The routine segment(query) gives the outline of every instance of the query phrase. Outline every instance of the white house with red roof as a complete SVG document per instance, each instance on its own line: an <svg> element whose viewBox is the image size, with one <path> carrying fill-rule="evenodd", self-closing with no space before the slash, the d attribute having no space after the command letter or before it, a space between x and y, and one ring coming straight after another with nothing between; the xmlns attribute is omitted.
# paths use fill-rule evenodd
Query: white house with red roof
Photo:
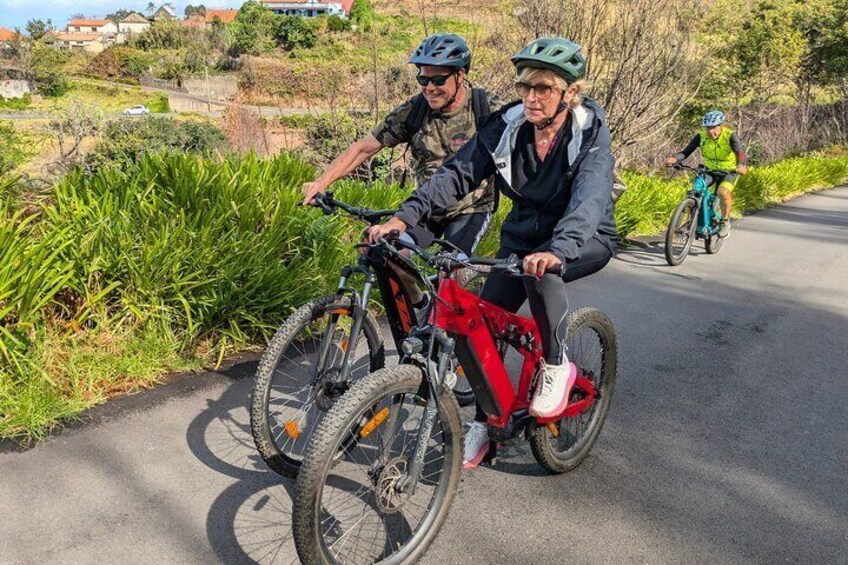
<svg viewBox="0 0 848 565"><path fill-rule="evenodd" d="M12 31L2 27L0 27L0 52L1 52L8 48L9 41L12 41L16 34Z"/></svg>
<svg viewBox="0 0 848 565"><path fill-rule="evenodd" d="M106 19L73 19L67 24L66 31L70 33L86 33L115 34L119 31L118 26L114 21Z"/></svg>
<svg viewBox="0 0 848 565"><path fill-rule="evenodd" d="M321 15L334 15L345 18L349 15L353 0L337 0L333 1L327 0L260 0L263 6L277 14L289 15L307 17L313 17Z"/></svg>

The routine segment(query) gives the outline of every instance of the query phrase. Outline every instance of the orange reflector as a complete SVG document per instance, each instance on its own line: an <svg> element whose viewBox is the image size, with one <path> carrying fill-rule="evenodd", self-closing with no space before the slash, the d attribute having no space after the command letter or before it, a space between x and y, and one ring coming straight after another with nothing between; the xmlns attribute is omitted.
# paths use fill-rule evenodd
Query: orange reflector
<svg viewBox="0 0 848 565"><path fill-rule="evenodd" d="M369 435L381 424L385 421L389 414L389 408L385 407L379 412L364 425L360 432L360 438L364 439Z"/></svg>
<svg viewBox="0 0 848 565"><path fill-rule="evenodd" d="M346 339L345 339L341 342L340 346L343 352L347 352L349 343L350 342Z"/></svg>
<svg viewBox="0 0 848 565"><path fill-rule="evenodd" d="M330 311L331 314L335 314L344 315L348 313L348 310L343 308L339 308L341 309L335 309Z"/></svg>
<svg viewBox="0 0 848 565"><path fill-rule="evenodd" d="M547 427L550 432L553 436L555 438L557 438L559 434L558 429L552 422L547 423Z"/></svg>
<svg viewBox="0 0 848 565"><path fill-rule="evenodd" d="M455 372L460 376L464 377L465 375L464 368L463 370L462 366L458 366Z"/></svg>
<svg viewBox="0 0 848 565"><path fill-rule="evenodd" d="M286 434L291 438L296 440L299 438L300 432L299 427L297 423L293 421L287 421L284 426Z"/></svg>

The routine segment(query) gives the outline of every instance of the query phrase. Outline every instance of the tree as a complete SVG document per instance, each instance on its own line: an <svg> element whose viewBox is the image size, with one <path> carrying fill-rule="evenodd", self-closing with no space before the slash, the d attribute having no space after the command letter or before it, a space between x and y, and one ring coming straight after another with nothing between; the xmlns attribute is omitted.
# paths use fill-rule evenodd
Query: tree
<svg viewBox="0 0 848 565"><path fill-rule="evenodd" d="M249 0L242 5L230 27L232 36L232 40L230 48L230 55L237 56L243 54L256 54L273 50L274 44L274 35L277 27L275 14L254 0Z"/></svg>
<svg viewBox="0 0 848 565"><path fill-rule="evenodd" d="M189 5L186 6L184 13L187 19L193 16L205 17L207 9L203 4L196 6Z"/></svg>
<svg viewBox="0 0 848 565"><path fill-rule="evenodd" d="M807 42L807 48L801 65L804 76L813 83L825 86L837 86L840 90L843 98L848 98L848 3L841 0L813 0L798 12L797 22Z"/></svg>
<svg viewBox="0 0 848 565"><path fill-rule="evenodd" d="M282 47L288 50L298 47L311 48L317 43L317 35L311 22L299 16L285 16L279 16L275 37L278 44Z"/></svg>
<svg viewBox="0 0 848 565"><path fill-rule="evenodd" d="M133 13L132 11L124 9L120 9L115 12L106 16L106 19L110 20L116 23L120 22Z"/></svg>
<svg viewBox="0 0 848 565"><path fill-rule="evenodd" d="M691 46L691 27L697 19L680 7L679 0L526 0L524 12L518 16L524 34L520 41L523 45L535 37L566 36L581 45L588 62L588 77L593 83L592 94L608 112L608 123L613 134L614 148L619 159L626 162L632 153L621 151L650 139L654 143L661 139L680 111L698 90L700 69L689 60Z"/></svg>
<svg viewBox="0 0 848 565"><path fill-rule="evenodd" d="M88 105L78 100L74 100L48 124L48 130L54 134L59 148L60 159L58 165L68 169L82 161L81 147L84 140L99 131L103 122L103 112L95 106Z"/></svg>
<svg viewBox="0 0 848 565"><path fill-rule="evenodd" d="M34 40L38 40L44 37L48 32L54 30L52 20L48 19L46 22L40 19L34 19L27 22L25 29L29 37Z"/></svg>
<svg viewBox="0 0 848 565"><path fill-rule="evenodd" d="M351 6L350 15L351 20L364 29L369 28L373 21L375 14L372 6L369 0L354 0Z"/></svg>

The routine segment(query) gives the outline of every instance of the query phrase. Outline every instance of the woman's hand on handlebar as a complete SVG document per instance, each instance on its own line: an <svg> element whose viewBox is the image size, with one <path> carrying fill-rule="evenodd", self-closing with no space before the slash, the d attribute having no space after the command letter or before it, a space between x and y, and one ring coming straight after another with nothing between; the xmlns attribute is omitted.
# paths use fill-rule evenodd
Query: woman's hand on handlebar
<svg viewBox="0 0 848 565"><path fill-rule="evenodd" d="M553 254L546 252L540 252L527 255L523 260L523 269L525 274L530 274L540 278L544 275L547 270L553 269L562 265L562 261Z"/></svg>
<svg viewBox="0 0 848 565"><path fill-rule="evenodd" d="M392 217L385 223L369 227L365 233L365 240L369 243L375 243L380 238L384 237L394 231L402 233L408 228L405 223L396 217Z"/></svg>

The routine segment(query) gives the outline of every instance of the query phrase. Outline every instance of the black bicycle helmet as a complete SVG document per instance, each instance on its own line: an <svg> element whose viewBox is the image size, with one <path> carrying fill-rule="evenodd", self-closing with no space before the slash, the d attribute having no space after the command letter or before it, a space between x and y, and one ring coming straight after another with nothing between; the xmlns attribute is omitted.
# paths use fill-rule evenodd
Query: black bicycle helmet
<svg viewBox="0 0 848 565"><path fill-rule="evenodd" d="M471 64L471 52L465 40L456 34L442 33L431 35L424 39L407 62L417 66L428 65L444 67L463 68L468 72Z"/></svg>
<svg viewBox="0 0 848 565"><path fill-rule="evenodd" d="M559 38L540 38L531 42L518 53L510 58L519 73L525 68L537 68L550 70L565 79L569 84L585 77L586 71L586 61L581 52L581 46L567 39Z"/></svg>

